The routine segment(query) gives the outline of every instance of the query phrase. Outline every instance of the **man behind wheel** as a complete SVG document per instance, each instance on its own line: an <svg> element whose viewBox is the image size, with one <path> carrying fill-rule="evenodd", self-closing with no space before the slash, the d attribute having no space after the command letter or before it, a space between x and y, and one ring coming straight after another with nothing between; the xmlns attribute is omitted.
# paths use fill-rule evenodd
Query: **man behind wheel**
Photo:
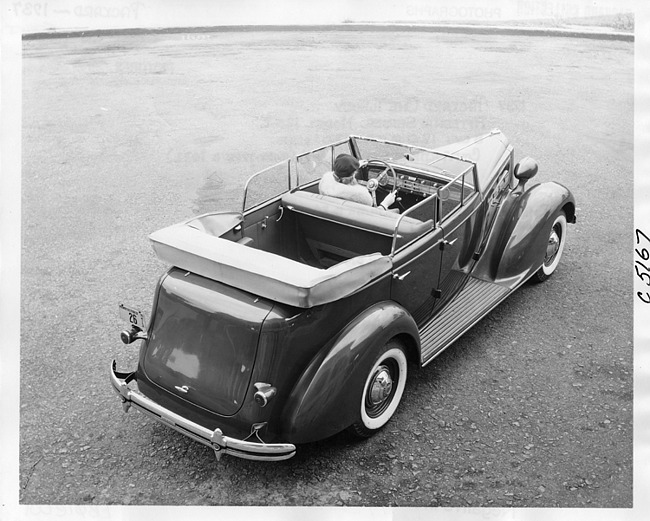
<svg viewBox="0 0 650 521"><path fill-rule="evenodd" d="M366 188L358 183L355 174L359 168L359 161L354 157L348 154L339 154L334 161L334 170L324 174L319 184L319 190L320 194L348 200L369 206L373 206L373 198ZM391 191L378 206L386 211L395 201L395 194Z"/></svg>

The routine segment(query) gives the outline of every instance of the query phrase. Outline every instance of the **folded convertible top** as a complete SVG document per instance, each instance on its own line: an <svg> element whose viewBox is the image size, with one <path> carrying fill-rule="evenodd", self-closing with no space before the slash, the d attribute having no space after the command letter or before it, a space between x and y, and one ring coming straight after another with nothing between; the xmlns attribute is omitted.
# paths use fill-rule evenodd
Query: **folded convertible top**
<svg viewBox="0 0 650 521"><path fill-rule="evenodd" d="M390 270L392 265L390 257L377 253L351 258L326 269L317 268L268 252L253 248L206 233L185 223L181 223L157 231L150 235L154 251L162 261L186 270L272 300L302 308L307 308L338 300L355 292L382 274Z"/></svg>

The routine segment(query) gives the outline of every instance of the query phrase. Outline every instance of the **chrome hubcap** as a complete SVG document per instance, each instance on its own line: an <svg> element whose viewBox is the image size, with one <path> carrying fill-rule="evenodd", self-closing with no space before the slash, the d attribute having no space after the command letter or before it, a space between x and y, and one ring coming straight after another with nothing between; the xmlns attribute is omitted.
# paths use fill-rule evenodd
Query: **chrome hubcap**
<svg viewBox="0 0 650 521"><path fill-rule="evenodd" d="M553 229L549 238L547 246L545 260L545 264L551 264L559 249L560 243L560 238L556 230Z"/></svg>
<svg viewBox="0 0 650 521"><path fill-rule="evenodd" d="M380 366L377 371L370 385L368 393L369 401L372 407L376 407L386 400L390 395L393 386L393 382L388 368L384 366Z"/></svg>

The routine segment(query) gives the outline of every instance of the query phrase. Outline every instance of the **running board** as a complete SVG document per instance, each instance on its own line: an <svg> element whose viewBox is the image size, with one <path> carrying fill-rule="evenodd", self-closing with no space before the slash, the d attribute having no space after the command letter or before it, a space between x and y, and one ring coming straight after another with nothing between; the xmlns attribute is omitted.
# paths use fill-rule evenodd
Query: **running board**
<svg viewBox="0 0 650 521"><path fill-rule="evenodd" d="M473 277L469 277L465 287L437 314L429 321L422 325L420 329L421 347L421 364L424 366L451 344L498 305L511 291L511 289L494 283L484 281Z"/></svg>

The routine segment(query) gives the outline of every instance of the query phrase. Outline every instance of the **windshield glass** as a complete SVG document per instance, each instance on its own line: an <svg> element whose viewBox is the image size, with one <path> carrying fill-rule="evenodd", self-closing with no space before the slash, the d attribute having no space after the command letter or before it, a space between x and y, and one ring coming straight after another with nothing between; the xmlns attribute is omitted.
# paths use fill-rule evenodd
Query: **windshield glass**
<svg viewBox="0 0 650 521"><path fill-rule="evenodd" d="M303 186L321 179L323 174L333 169L334 158L341 153L350 153L349 139L346 139L321 147L299 155L295 158L282 161L253 175L248 180L244 192L243 212L282 194L298 186Z"/></svg>
<svg viewBox="0 0 650 521"><path fill-rule="evenodd" d="M296 159L297 165L297 187L320 179L325 173L333 170L334 159L340 154L345 153L350 154L350 148L348 139L347 139L298 155Z"/></svg>
<svg viewBox="0 0 650 521"><path fill-rule="evenodd" d="M465 172L472 162L424 148L405 144L362 137L354 136L354 140L362 159L382 159L396 165L401 164L434 174L438 177L450 180ZM469 186L473 186L473 176L465 176L464 183Z"/></svg>
<svg viewBox="0 0 650 521"><path fill-rule="evenodd" d="M273 198L285 192L291 188L291 172L295 169L290 160L285 160L255 174L248 179L244 192L243 212L255 206Z"/></svg>

